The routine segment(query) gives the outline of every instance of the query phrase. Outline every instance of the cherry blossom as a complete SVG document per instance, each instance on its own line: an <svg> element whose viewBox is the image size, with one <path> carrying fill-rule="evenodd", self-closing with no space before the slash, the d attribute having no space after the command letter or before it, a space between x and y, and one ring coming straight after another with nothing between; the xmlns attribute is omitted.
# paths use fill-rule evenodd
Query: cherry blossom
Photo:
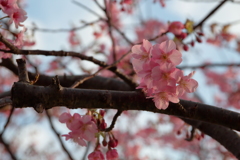
<svg viewBox="0 0 240 160"><path fill-rule="evenodd" d="M81 118L79 114L75 113L74 113L73 117L70 113L64 112L66 113L61 114L59 118L59 121L62 123L66 123L67 127L71 130L74 130L80 127L80 122L79 124L80 118Z"/></svg>
<svg viewBox="0 0 240 160"><path fill-rule="evenodd" d="M178 84L177 88L179 96L183 95L185 91L189 93L191 93L195 91L198 86L198 82L195 80L190 78L194 75L195 72L191 72L189 75L185 76L181 76L181 78L179 82L178 81L179 86Z"/></svg>
<svg viewBox="0 0 240 160"><path fill-rule="evenodd" d="M89 160L105 160L103 153L99 150L95 150L95 151L89 154L88 157Z"/></svg>
<svg viewBox="0 0 240 160"><path fill-rule="evenodd" d="M173 102L174 103L178 103L179 101L179 99L176 93L173 93L173 92L175 89L175 87L166 86L168 87L164 87L166 88L160 92L154 94L153 99L154 103L155 101L155 106L159 109L166 109L168 107L169 103L169 101Z"/></svg>
<svg viewBox="0 0 240 160"><path fill-rule="evenodd" d="M132 56L136 59L138 59L142 61L142 62L146 62L149 61L150 57L151 57L151 53L150 52L152 48L152 44L147 40L143 39L143 41L142 45L134 45L132 48L132 54L133 52Z"/></svg>
<svg viewBox="0 0 240 160"><path fill-rule="evenodd" d="M95 124L92 120L92 118L90 115L86 115L82 116L77 113L74 113L74 115L72 117L70 113L66 113L61 114L59 118L59 121L62 123L66 123L67 127L73 132L68 132L70 133L66 135L62 135L66 137L66 140L70 139L74 139L72 140L80 145L85 146L86 146L86 144L85 140L87 141L91 141L95 138L95 134L98 132L96 122Z"/></svg>
<svg viewBox="0 0 240 160"><path fill-rule="evenodd" d="M85 143L84 139L79 136L78 132L74 131L73 132L69 132L69 133L65 135L61 135L67 139L65 140L70 140L68 139L74 140L72 141L82 146L87 146L86 141Z"/></svg>
<svg viewBox="0 0 240 160"><path fill-rule="evenodd" d="M80 120L81 124L80 128L78 130L79 136L87 140L88 141L92 141L90 140L94 139L95 135L95 133L99 132L97 131L97 127L95 123L91 120L93 118L89 115L85 115L83 116L82 116Z"/></svg>
<svg viewBox="0 0 240 160"><path fill-rule="evenodd" d="M19 8L15 9L9 16L11 18L9 22L10 25L13 21L15 23L15 27L18 28L18 26L24 26L21 24L20 23L25 21L27 18L26 14L27 14L23 9Z"/></svg>
<svg viewBox="0 0 240 160"><path fill-rule="evenodd" d="M69 42L73 48L74 47L80 45L80 40L76 33L74 32L76 31L70 31L69 38Z"/></svg>
<svg viewBox="0 0 240 160"><path fill-rule="evenodd" d="M16 39L14 44L19 48L22 48L23 47L25 43L23 39L24 35L25 31L26 33L26 29L27 28L23 27L24 29L17 34L15 35Z"/></svg>
<svg viewBox="0 0 240 160"><path fill-rule="evenodd" d="M182 61L182 56L180 52L176 50L176 45L172 40L168 40L161 43L162 44L157 44L153 46L152 53L152 57L155 61L157 63L162 65L166 63L172 63L174 65L179 65Z"/></svg>
<svg viewBox="0 0 240 160"><path fill-rule="evenodd" d="M0 0L0 7L3 11L5 13L9 15L11 14L16 7L16 1L18 0Z"/></svg>
<svg viewBox="0 0 240 160"><path fill-rule="evenodd" d="M186 28L184 26L184 24L180 23L182 22L176 21L171 23L170 23L168 28L169 32L171 32L176 35L180 35L182 33L182 29Z"/></svg>
<svg viewBox="0 0 240 160"><path fill-rule="evenodd" d="M138 41L142 41L144 39L150 39L156 36L156 35L160 35L168 31L168 27L167 25L160 21L151 19L151 20L146 21L142 27L137 27L135 33L136 31ZM168 38L166 35L162 35L164 36L159 36L156 40L157 43L160 43L169 39Z"/></svg>
<svg viewBox="0 0 240 160"><path fill-rule="evenodd" d="M140 83L137 89L142 88L148 98L153 98L155 105L158 109L166 109L168 106L170 101L178 104L179 100L178 96L182 96L185 91L190 93L195 91L198 85L197 81L190 79L192 78L194 71L187 76L183 76L183 72L175 67L182 62L182 56L180 52L176 50L176 45L172 40L168 40L163 42L159 44L152 46L150 42L144 39L142 45L136 45L132 47L132 58L133 58L132 62L134 70L141 79Z"/></svg>
<svg viewBox="0 0 240 160"><path fill-rule="evenodd" d="M111 149L109 150L108 150L106 154L107 160L118 160L118 153L116 149Z"/></svg>
<svg viewBox="0 0 240 160"><path fill-rule="evenodd" d="M177 81L180 79L180 75L181 74L177 73L181 71L173 66L175 65L169 64L165 64L167 65L163 65L155 67L152 70L152 79L155 81L153 82L163 86L169 85L170 86L175 86Z"/></svg>

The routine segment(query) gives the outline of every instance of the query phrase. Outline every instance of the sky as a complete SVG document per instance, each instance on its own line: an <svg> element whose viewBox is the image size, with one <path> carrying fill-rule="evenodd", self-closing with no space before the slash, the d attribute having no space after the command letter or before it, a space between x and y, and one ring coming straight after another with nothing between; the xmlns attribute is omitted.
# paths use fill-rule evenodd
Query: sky
<svg viewBox="0 0 240 160"><path fill-rule="evenodd" d="M77 27L82 25L81 21L90 22L97 19L95 16L84 10L75 4L70 0L26 0L26 7L25 9L28 15L28 19L23 24L30 28L34 22L37 27L45 29L69 29L73 26ZM141 14L144 20L145 19L153 18L162 20L163 22L174 21L178 21L185 22L187 17L197 23L214 7L219 3L216 2L208 2L204 3L200 2L192 2L186 3L186 1L176 0L170 0L166 1L166 8L162 8L158 6L153 6L150 0L146 0L139 6L142 11L147 10ZM192 52L202 52L197 59L195 54L191 55L191 51L183 54L188 54L187 62L184 64L198 64L207 59L216 62L224 62L226 59L231 62L239 61L238 53L233 52L231 57L228 55L229 50L218 48L205 44L201 44L192 49ZM48 33L37 31L35 36L37 43L32 49L55 50L70 49L68 43L68 33L64 32L60 33ZM233 4L229 2L210 18L206 22L206 24L210 24L214 22L221 23L232 22L240 20L239 12L240 10L240 4ZM83 45L87 45L93 38L91 35L93 31L91 27L90 29L84 29L79 32ZM207 90L207 88L203 88L198 91L201 95L205 95L204 99L206 103L213 104L212 97L206 96L217 89ZM93 4L91 0L78 0L82 3L97 12L102 14L100 10ZM199 83L199 88L203 87L206 82L201 72L197 72L195 76ZM234 25L231 29L232 32L236 32L240 34L239 25ZM44 128L39 128L39 132L43 138L49 132L44 130ZM131 25L132 21L126 18L126 24ZM28 129L37 126L26 126L26 130L30 130ZM212 59L212 55L216 55L214 60ZM52 59L47 57L46 60L50 60ZM47 124L43 124L45 127ZM49 137L50 140L53 137ZM61 130L63 130L62 126Z"/></svg>

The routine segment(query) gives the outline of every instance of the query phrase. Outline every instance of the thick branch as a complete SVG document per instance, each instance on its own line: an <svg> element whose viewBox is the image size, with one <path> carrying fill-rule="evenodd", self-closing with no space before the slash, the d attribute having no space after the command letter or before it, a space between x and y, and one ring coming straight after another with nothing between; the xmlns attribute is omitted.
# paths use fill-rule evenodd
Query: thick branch
<svg viewBox="0 0 240 160"><path fill-rule="evenodd" d="M192 120L187 119L183 119L186 123L190 124L193 126L197 128L204 133L207 134L216 140L221 144L229 151L239 159L240 159L240 151L238 146L240 146L240 139L238 134L230 129L221 126L203 122L199 122Z"/></svg>
<svg viewBox="0 0 240 160"><path fill-rule="evenodd" d="M220 125L233 129L240 131L240 123L235 123L240 121L240 114L220 108L212 106L184 100L179 101L184 108L183 110L179 105L180 104L170 103L169 107L165 110L161 110L157 109L151 99L146 99L143 93L134 91L121 91L99 90L76 89L64 88L58 89L57 85L51 85L46 87L40 86L34 86L26 83L20 82L15 82L12 91L12 99L14 107L19 108L30 107L34 107L39 104L43 105L45 109L49 109L56 106L66 106L71 109L80 108L99 108L110 109L129 110L150 111L148 112L161 113L186 118L198 120Z"/></svg>

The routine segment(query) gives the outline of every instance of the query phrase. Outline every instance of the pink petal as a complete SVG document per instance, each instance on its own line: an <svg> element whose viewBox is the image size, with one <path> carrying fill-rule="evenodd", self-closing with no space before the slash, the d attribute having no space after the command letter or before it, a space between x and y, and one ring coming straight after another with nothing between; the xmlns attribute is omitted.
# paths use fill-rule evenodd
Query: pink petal
<svg viewBox="0 0 240 160"><path fill-rule="evenodd" d="M192 79L190 79L187 84L186 89L186 91L190 93L195 92L195 91L198 86L198 82L196 80Z"/></svg>
<svg viewBox="0 0 240 160"><path fill-rule="evenodd" d="M144 47L145 51L149 53L150 49L152 48L152 44L147 40L143 39L143 45L142 46Z"/></svg>
<svg viewBox="0 0 240 160"><path fill-rule="evenodd" d="M175 50L174 50L172 51L171 52L169 57L171 61L174 65L179 65L182 61L182 55L179 51Z"/></svg>
<svg viewBox="0 0 240 160"><path fill-rule="evenodd" d="M176 44L173 42L175 41L169 40L162 42L159 47L161 49L166 53L168 53L174 49L175 51L176 47Z"/></svg>
<svg viewBox="0 0 240 160"><path fill-rule="evenodd" d="M70 113L65 112L61 114L59 118L59 121L62 123L66 123L70 118L71 120L71 116L72 117Z"/></svg>
<svg viewBox="0 0 240 160"><path fill-rule="evenodd" d="M141 47L141 45L134 45L132 48L132 53L134 53L138 54L142 52Z"/></svg>
<svg viewBox="0 0 240 160"><path fill-rule="evenodd" d="M89 115L84 115L81 120L84 124L85 124L91 121L91 116Z"/></svg>

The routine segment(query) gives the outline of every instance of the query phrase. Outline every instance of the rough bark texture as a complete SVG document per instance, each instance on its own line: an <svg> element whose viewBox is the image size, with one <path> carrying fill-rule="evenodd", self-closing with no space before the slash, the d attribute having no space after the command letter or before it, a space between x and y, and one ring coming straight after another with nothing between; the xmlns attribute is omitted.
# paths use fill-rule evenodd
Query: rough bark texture
<svg viewBox="0 0 240 160"><path fill-rule="evenodd" d="M184 109L179 106L178 104L170 103L169 108L165 110L158 110L151 99L146 99L142 92L132 91L119 91L103 90L81 89L73 89L60 87L55 83L49 86L36 86L22 82L16 82L12 89L12 99L14 107L18 108L43 106L43 109L49 109L58 106L65 106L72 109L79 108L102 108L109 109L132 110L147 111L172 115L183 118L183 120L204 132L204 133L209 135L218 141L237 157L239 158L240 152L238 148L240 147L240 138L236 133L228 128L232 128L240 131L240 124L235 122L240 122L240 114L230 111L212 106L189 101L181 100L181 103ZM119 85L120 84L125 82L118 81ZM204 121L206 122L199 122Z"/></svg>

